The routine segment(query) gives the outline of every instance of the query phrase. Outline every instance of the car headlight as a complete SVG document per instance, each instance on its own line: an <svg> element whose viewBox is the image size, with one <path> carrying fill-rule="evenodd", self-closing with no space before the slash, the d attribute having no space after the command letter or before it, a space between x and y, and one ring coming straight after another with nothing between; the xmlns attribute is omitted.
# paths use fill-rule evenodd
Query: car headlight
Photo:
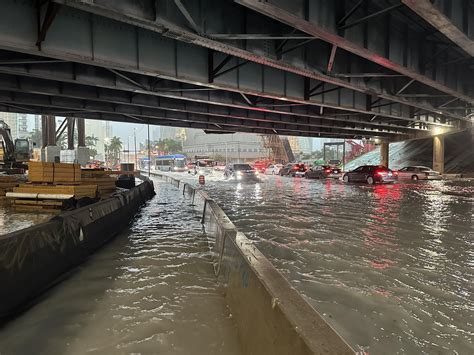
<svg viewBox="0 0 474 355"><path fill-rule="evenodd" d="M242 172L240 171L239 171L235 174L238 176L242 176Z"/></svg>
<svg viewBox="0 0 474 355"><path fill-rule="evenodd" d="M201 176L202 174L203 176L204 172L203 170L199 170L198 172Z"/></svg>
<svg viewBox="0 0 474 355"><path fill-rule="evenodd" d="M174 170L178 170L178 167L174 167Z"/></svg>
<svg viewBox="0 0 474 355"><path fill-rule="evenodd" d="M257 177L260 173L257 171L254 172Z"/></svg>

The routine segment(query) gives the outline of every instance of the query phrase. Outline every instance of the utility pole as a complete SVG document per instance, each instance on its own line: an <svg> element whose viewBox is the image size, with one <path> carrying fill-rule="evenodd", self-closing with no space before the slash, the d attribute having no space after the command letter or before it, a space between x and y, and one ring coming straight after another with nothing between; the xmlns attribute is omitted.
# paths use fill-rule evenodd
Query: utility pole
<svg viewBox="0 0 474 355"><path fill-rule="evenodd" d="M136 132L136 128L134 128L134 154L135 160L134 158L135 162L135 169L137 169L137 149Z"/></svg>
<svg viewBox="0 0 474 355"><path fill-rule="evenodd" d="M150 177L151 158L150 147L150 127L149 122L148 120L147 135L147 139L148 157L148 176Z"/></svg>

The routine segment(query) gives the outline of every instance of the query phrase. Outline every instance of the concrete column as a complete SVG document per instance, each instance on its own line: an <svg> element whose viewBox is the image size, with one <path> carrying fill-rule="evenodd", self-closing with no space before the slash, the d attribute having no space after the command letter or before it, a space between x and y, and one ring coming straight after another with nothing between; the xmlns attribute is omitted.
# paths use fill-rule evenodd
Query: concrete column
<svg viewBox="0 0 474 355"><path fill-rule="evenodd" d="M42 148L46 147L48 143L48 116L44 115L42 115L41 118L41 124L42 142Z"/></svg>
<svg viewBox="0 0 474 355"><path fill-rule="evenodd" d="M78 118L77 121L78 139L78 147L84 147L86 146L85 141L85 122L83 118Z"/></svg>
<svg viewBox="0 0 474 355"><path fill-rule="evenodd" d="M56 144L56 125L55 116L47 115L42 117L42 126L43 144L43 148L41 154L41 160L48 162L60 162L60 148Z"/></svg>
<svg viewBox="0 0 474 355"><path fill-rule="evenodd" d="M389 166L389 143L387 142L381 142L380 147L380 152L381 156L380 161L380 165L384 166L388 168Z"/></svg>
<svg viewBox="0 0 474 355"><path fill-rule="evenodd" d="M75 119L73 118L67 118L67 149L70 150L74 150L74 127Z"/></svg>
<svg viewBox="0 0 474 355"><path fill-rule="evenodd" d="M444 172L444 149L445 143L444 136L434 136L433 139L433 170L440 172L442 175Z"/></svg>

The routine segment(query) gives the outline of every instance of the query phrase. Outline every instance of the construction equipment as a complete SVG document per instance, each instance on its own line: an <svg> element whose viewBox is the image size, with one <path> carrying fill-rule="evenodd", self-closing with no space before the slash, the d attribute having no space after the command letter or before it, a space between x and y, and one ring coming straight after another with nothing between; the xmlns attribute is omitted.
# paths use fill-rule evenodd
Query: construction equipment
<svg viewBox="0 0 474 355"><path fill-rule="evenodd" d="M278 135L262 135L263 142L264 148L270 149L270 154L269 159L277 163L284 163L294 161L295 157L289 143L288 138L284 137L282 138Z"/></svg>
<svg viewBox="0 0 474 355"><path fill-rule="evenodd" d="M28 167L24 164L31 159L32 152L29 140L27 139L17 139L13 141L10 128L4 121L0 120L0 135L2 139L0 143L0 171L4 171L12 173L16 173L21 172L22 168L24 170Z"/></svg>

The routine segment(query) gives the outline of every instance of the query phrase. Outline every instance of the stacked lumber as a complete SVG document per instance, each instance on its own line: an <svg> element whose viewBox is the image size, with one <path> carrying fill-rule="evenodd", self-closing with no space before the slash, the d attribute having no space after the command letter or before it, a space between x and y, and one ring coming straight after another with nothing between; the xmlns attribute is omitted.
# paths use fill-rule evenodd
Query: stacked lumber
<svg viewBox="0 0 474 355"><path fill-rule="evenodd" d="M60 163L54 163L54 182L59 182L59 183L63 182L67 183L76 182L81 182L81 169L80 164Z"/></svg>
<svg viewBox="0 0 474 355"><path fill-rule="evenodd" d="M82 169L81 178L81 184L88 185L97 185L99 194L102 196L112 193L116 190L117 173L116 171L93 169Z"/></svg>
<svg viewBox="0 0 474 355"><path fill-rule="evenodd" d="M29 161L28 164L28 180L34 182L54 182L54 163L38 162Z"/></svg>
<svg viewBox="0 0 474 355"><path fill-rule="evenodd" d="M12 191L14 187L18 186L19 183L17 177L13 176L5 175L0 175L0 200L4 199L5 197L6 192L8 192Z"/></svg>
<svg viewBox="0 0 474 355"><path fill-rule="evenodd" d="M69 183L80 182L81 178L81 169L79 164L59 163L35 162L31 161L28 163L29 169L28 177L29 181L34 182L49 183L47 182L62 183Z"/></svg>
<svg viewBox="0 0 474 355"><path fill-rule="evenodd" d="M85 197L95 198L97 195L97 185L55 185L26 183L13 188L13 193L11 197L11 202L14 207L23 210L46 211L60 210L64 206L64 202L73 197L77 199ZM19 194L23 194L23 196L18 196Z"/></svg>

